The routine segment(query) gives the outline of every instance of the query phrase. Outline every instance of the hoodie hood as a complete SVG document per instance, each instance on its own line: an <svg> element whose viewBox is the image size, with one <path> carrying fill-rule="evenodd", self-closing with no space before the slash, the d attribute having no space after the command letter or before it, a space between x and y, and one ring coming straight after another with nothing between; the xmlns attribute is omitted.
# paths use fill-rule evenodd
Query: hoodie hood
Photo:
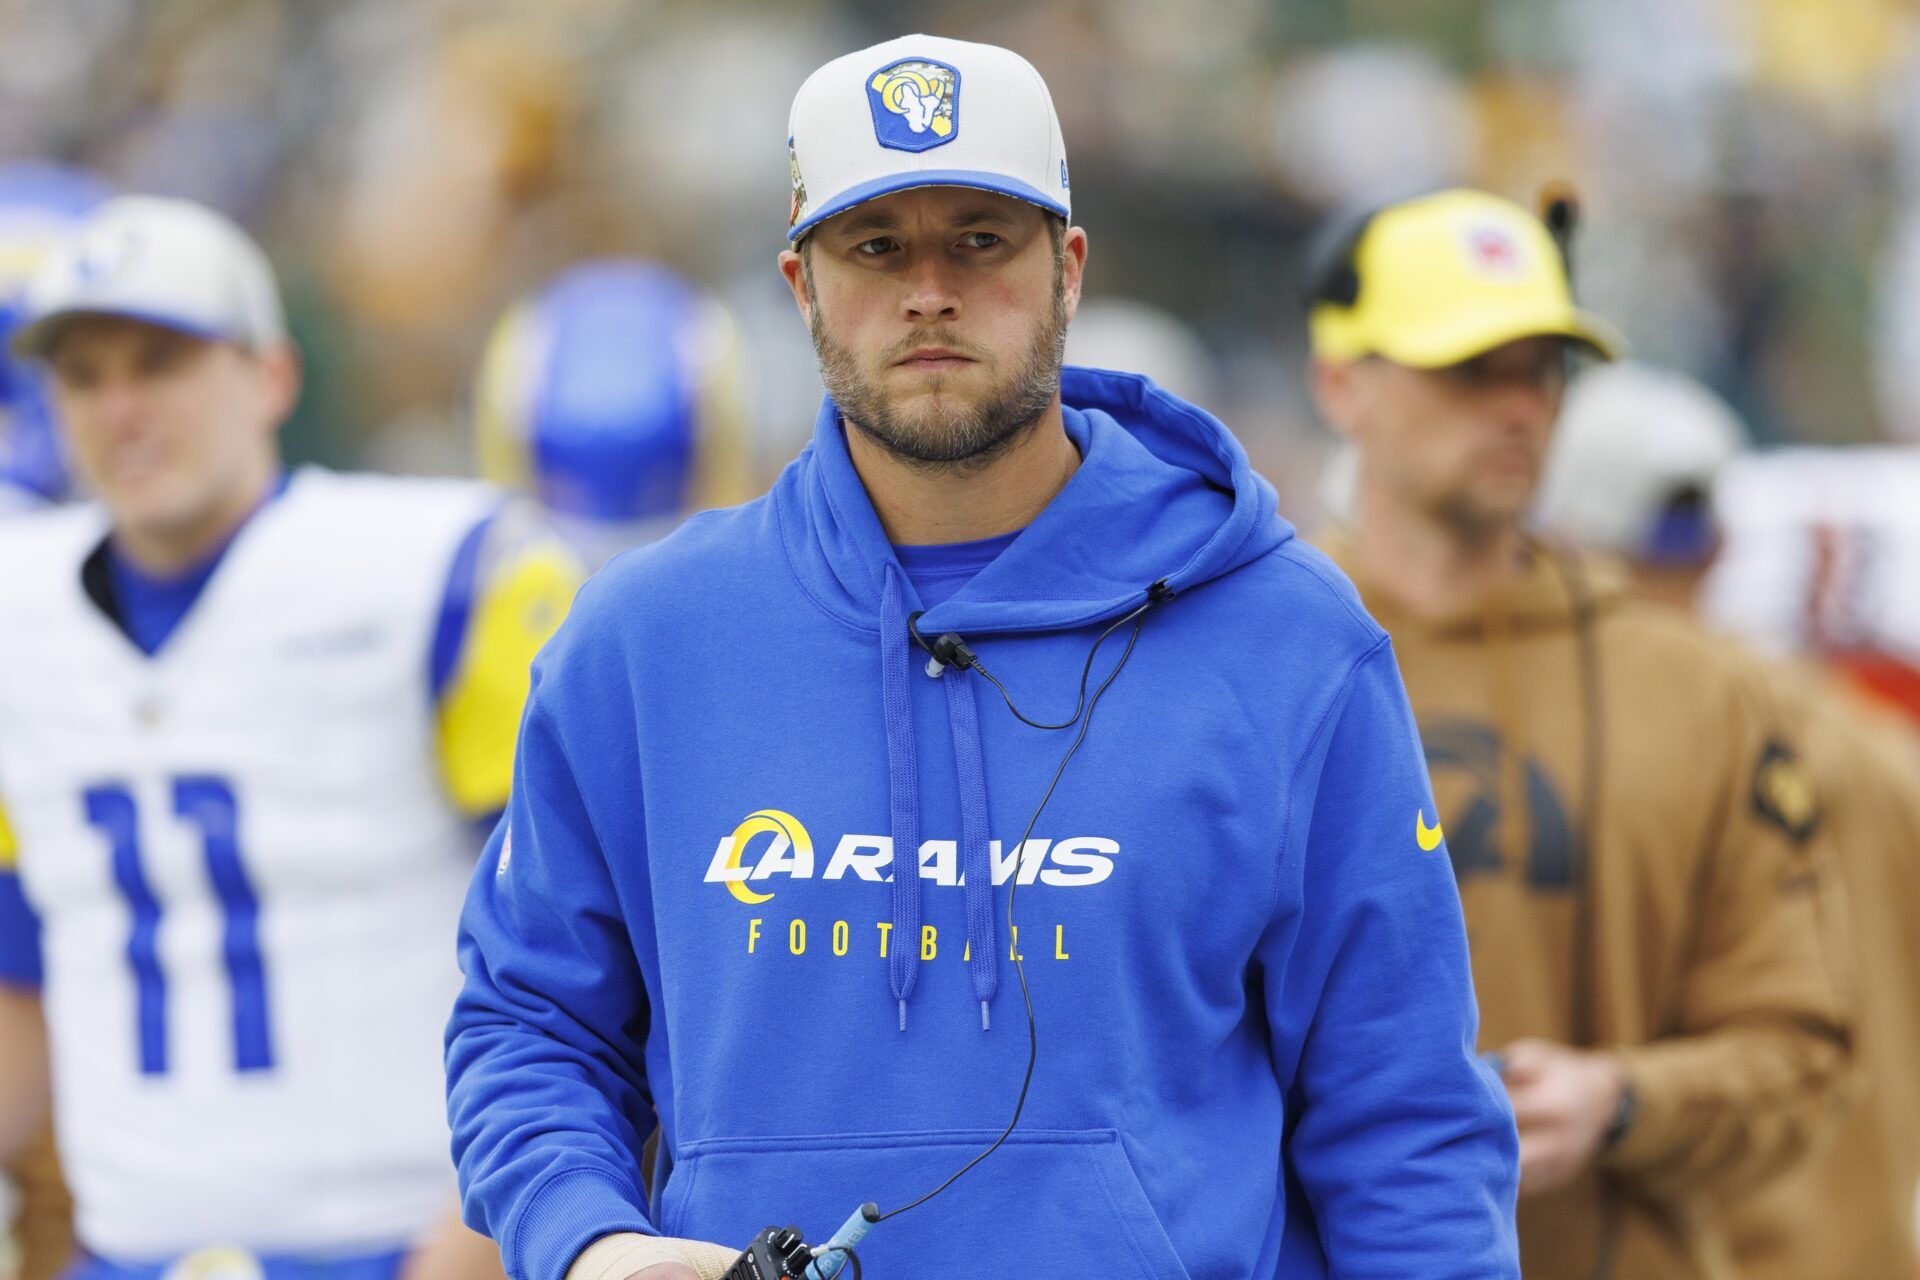
<svg viewBox="0 0 1920 1280"><path fill-rule="evenodd" d="M926 613L921 630L972 635L1066 629L1112 618L1140 604L1149 586L1162 579L1176 593L1240 567L1293 537L1292 527L1278 515L1275 489L1254 472L1241 445L1218 420L1139 375L1068 367L1060 379L1065 427L1082 458L1081 465L1044 511L957 595ZM897 566L888 540L852 463L837 406L826 398L817 417L814 439L779 480L774 492L783 542L801 584L823 609L853 626L876 628L889 564Z"/></svg>
<svg viewBox="0 0 1920 1280"><path fill-rule="evenodd" d="M1008 635L1066 630L1112 619L1238 568L1290 539L1293 529L1276 514L1276 491L1252 470L1244 450L1220 422L1138 375L1069 367L1061 379L1064 426L1082 462L1048 506L985 568L952 597L924 613L852 463L839 410L829 397L822 403L812 443L783 474L773 493L783 546L804 590L825 610L853 627L878 633L893 847L919 848L922 781L910 683L918 671L942 680L962 819L960 851L968 919L968 967L985 1031L998 984L999 937L990 866L989 820L976 671L921 663L911 634ZM895 876L890 890L893 937L917 937L921 926L923 884L918 876ZM921 966L912 951L901 945L889 952L889 981L902 1032Z"/></svg>

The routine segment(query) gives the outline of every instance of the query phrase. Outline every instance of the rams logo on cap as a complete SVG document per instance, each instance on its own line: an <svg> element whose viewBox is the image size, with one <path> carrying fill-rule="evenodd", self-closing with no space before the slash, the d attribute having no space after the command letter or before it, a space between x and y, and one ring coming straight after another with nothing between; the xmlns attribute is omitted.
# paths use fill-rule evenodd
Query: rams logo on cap
<svg viewBox="0 0 1920 1280"><path fill-rule="evenodd" d="M867 93L879 145L916 153L950 142L957 136L959 72L951 65L924 59L909 59L890 64L874 73L867 81Z"/></svg>
<svg viewBox="0 0 1920 1280"><path fill-rule="evenodd" d="M138 234L132 227L111 226L94 234L80 247L73 269L79 283L89 286L103 284L125 273L139 256L141 246Z"/></svg>

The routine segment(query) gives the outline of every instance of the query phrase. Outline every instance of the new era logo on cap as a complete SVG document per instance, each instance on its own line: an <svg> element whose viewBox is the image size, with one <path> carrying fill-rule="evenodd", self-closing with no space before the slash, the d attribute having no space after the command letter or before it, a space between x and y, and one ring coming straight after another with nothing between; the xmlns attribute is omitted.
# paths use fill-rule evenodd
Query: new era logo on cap
<svg viewBox="0 0 1920 1280"><path fill-rule="evenodd" d="M880 145L904 151L922 151L951 141L957 136L958 118L959 72L949 64L925 59L903 59L879 70L868 80L867 93L873 117L876 138Z"/></svg>

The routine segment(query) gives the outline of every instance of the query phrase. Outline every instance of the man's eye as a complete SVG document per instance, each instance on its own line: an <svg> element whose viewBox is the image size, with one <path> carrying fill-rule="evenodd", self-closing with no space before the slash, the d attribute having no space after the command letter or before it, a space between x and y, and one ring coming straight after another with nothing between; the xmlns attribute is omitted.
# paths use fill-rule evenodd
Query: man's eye
<svg viewBox="0 0 1920 1280"><path fill-rule="evenodd" d="M963 237L962 242L966 247L977 249L985 249L993 247L1003 242L1001 237L995 233L981 231L968 233Z"/></svg>
<svg viewBox="0 0 1920 1280"><path fill-rule="evenodd" d="M895 243L890 237L878 237L860 243L855 246L855 252L865 256L880 256L888 252L895 247Z"/></svg>

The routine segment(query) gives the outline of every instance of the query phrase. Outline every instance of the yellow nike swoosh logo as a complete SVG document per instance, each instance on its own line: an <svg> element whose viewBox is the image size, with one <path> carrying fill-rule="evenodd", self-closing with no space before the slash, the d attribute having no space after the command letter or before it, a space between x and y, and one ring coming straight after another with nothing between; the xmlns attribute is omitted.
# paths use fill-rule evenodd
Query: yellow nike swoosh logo
<svg viewBox="0 0 1920 1280"><path fill-rule="evenodd" d="M1439 846L1444 836L1442 827L1438 825L1427 826L1423 809L1417 811L1416 832L1417 843L1422 851L1431 852Z"/></svg>

